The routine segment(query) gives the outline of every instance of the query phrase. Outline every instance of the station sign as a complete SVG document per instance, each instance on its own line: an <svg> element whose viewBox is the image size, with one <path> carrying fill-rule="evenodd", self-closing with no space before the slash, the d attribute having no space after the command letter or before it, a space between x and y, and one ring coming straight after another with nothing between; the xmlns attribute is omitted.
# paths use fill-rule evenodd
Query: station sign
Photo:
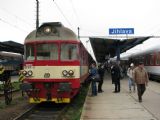
<svg viewBox="0 0 160 120"><path fill-rule="evenodd" d="M109 28L109 33L110 35L123 34L134 34L134 28Z"/></svg>

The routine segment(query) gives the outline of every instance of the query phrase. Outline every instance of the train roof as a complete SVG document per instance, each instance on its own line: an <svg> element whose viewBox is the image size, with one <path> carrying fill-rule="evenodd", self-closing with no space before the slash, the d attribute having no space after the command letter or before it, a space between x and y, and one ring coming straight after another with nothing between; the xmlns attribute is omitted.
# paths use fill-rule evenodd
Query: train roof
<svg viewBox="0 0 160 120"><path fill-rule="evenodd" d="M18 58L22 58L22 55L20 53L16 53L10 52L0 51L0 59L2 59L6 57L11 57Z"/></svg>
<svg viewBox="0 0 160 120"><path fill-rule="evenodd" d="M133 57L146 54L151 54L157 51L160 51L160 49L159 45L155 45L155 46L148 48L148 49L137 52L134 54L130 55L130 57Z"/></svg>
<svg viewBox="0 0 160 120"><path fill-rule="evenodd" d="M126 55L122 57L123 59L126 58L126 59L131 58L138 56L144 55L151 54L155 52L160 51L160 46L159 48L160 44L158 43L155 44L151 44L147 47L148 46L144 47L142 47L144 48L140 50L128 55ZM158 42L159 41L159 37L158 39L156 38L151 38L150 41L154 41L152 40L156 41L155 40ZM144 46L146 45L145 43Z"/></svg>
<svg viewBox="0 0 160 120"><path fill-rule="evenodd" d="M51 40L51 41L54 40L68 40L79 41L77 36L72 30L68 28L63 26L60 22L48 22L50 23L45 23L41 25L38 29L33 31L26 37L25 42L25 43L28 42L38 41Z"/></svg>
<svg viewBox="0 0 160 120"><path fill-rule="evenodd" d="M24 52L24 45L23 44L12 41L7 41L3 42L0 42L0 51L12 52L17 53L23 54Z"/></svg>

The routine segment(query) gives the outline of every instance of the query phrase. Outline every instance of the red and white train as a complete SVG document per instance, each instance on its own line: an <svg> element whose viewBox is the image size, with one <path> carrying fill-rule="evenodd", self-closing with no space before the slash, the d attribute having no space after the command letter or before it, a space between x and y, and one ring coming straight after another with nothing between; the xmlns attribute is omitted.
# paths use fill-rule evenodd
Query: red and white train
<svg viewBox="0 0 160 120"><path fill-rule="evenodd" d="M153 79L157 79L155 80L160 81L160 48L158 44L157 46L155 46L149 49L141 51L138 53L131 55L129 58L130 63L133 62L136 64L138 61L142 61L144 62L144 66L148 72L150 76Z"/></svg>
<svg viewBox="0 0 160 120"><path fill-rule="evenodd" d="M53 22L49 23L45 23L36 30L32 31L26 38L24 44L25 48L25 52L24 69L20 73L25 77L21 86L22 90L26 91L29 97L29 103L39 103L47 101L58 103L69 103L71 100L79 91L81 83L85 81L88 76L88 53L87 51L81 42L77 37L74 32L69 29L65 27L59 22Z"/></svg>

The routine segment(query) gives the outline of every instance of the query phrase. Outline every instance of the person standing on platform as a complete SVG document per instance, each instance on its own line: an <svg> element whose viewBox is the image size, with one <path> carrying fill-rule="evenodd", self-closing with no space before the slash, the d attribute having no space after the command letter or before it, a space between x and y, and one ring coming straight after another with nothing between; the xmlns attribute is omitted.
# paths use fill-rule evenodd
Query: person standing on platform
<svg viewBox="0 0 160 120"><path fill-rule="evenodd" d="M91 65L90 76L91 74L91 83L92 91L92 95L90 96L97 96L97 88L96 81L93 80L92 77L95 77L98 73L98 71L96 67L96 63L92 63Z"/></svg>
<svg viewBox="0 0 160 120"><path fill-rule="evenodd" d="M116 93L120 92L120 68L117 63L113 63L115 64L113 65L111 70L112 82L113 83L115 84L115 89L114 93Z"/></svg>
<svg viewBox="0 0 160 120"><path fill-rule="evenodd" d="M133 90L135 93L135 83L133 79L133 74L134 64L132 63L131 62L130 66L127 71L127 74L129 78L128 81L129 87L129 91L131 94L131 88L133 85Z"/></svg>
<svg viewBox="0 0 160 120"><path fill-rule="evenodd" d="M137 89L138 97L139 102L142 102L142 96L146 89L146 87L148 84L149 79L148 78L148 74L144 67L144 66L143 62L139 62L139 63L138 67L135 68L133 72L133 81L134 79L137 85Z"/></svg>
<svg viewBox="0 0 160 120"><path fill-rule="evenodd" d="M105 69L103 64L100 64L98 68L98 72L100 77L100 80L98 84L98 92L101 93L103 92L102 87L104 77Z"/></svg>
<svg viewBox="0 0 160 120"><path fill-rule="evenodd" d="M111 64L110 70L111 74L112 84L114 84L114 68L113 70L115 63L113 61Z"/></svg>

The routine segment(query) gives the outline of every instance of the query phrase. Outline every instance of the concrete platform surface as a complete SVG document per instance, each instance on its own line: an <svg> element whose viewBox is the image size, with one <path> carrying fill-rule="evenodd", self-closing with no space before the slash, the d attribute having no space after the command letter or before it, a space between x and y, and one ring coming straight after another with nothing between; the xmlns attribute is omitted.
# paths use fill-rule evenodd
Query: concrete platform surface
<svg viewBox="0 0 160 120"><path fill-rule="evenodd" d="M129 93L128 90L128 83L127 79L122 80L121 83L121 92L119 93L113 93L114 89L114 84L113 86L109 77L104 80L103 88L104 92L102 93L98 93L98 95L93 97L89 96L91 95L91 91L90 89L84 105L83 110L81 117L81 120L158 120L158 113L155 114L154 114L143 104L147 104L150 107L152 108L145 100L141 103L140 104L137 100L137 93ZM159 93L159 98L156 98L157 104L160 102L160 95ZM151 93L150 90L146 90L146 95ZM160 115L160 107L155 110L155 111L159 111L159 115ZM160 88L156 87L156 91L160 90ZM152 92L153 97L155 97L155 96Z"/></svg>

